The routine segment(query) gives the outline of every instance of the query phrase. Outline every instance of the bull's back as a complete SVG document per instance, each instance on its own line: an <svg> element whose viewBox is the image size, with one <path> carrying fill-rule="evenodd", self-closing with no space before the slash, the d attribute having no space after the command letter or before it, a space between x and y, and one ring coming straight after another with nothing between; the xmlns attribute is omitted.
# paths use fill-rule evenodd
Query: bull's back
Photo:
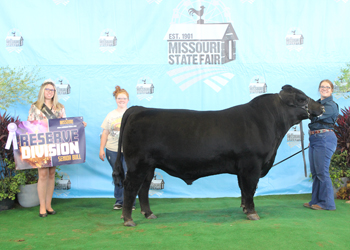
<svg viewBox="0 0 350 250"><path fill-rule="evenodd" d="M130 116L125 127L125 132L128 136L123 143L138 141L141 148L145 143L150 144L147 148L153 147L157 148L161 147L183 152L182 151L191 148L200 148L204 149L213 146L217 145L232 138L233 131L244 129L245 120L239 112L226 111L209 111L173 110L151 109L146 109Z"/></svg>
<svg viewBox="0 0 350 250"><path fill-rule="evenodd" d="M143 161L147 161L151 164L157 164L160 166L154 166L163 169L160 165L167 165L170 169L172 164L181 166L184 170L197 169L199 165L204 169L206 165L212 172L214 166L220 163L223 169L219 169L218 172L228 169L232 172L235 160L247 155L253 150L259 154L263 154L269 148L262 146L261 131L261 123L259 119L261 113L257 113L249 104L245 104L221 111L203 111L181 110L151 109L140 107L135 108L132 114L130 114L124 129L123 147L126 158L136 156Z"/></svg>

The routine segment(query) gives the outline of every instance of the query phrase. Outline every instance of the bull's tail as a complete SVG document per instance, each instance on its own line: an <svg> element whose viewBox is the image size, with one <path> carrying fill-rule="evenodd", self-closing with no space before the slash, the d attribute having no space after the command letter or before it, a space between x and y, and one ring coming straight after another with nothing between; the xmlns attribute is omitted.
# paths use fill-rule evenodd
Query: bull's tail
<svg viewBox="0 0 350 250"><path fill-rule="evenodd" d="M123 137L124 128L128 118L133 112L133 107L131 107L125 112L122 118L122 120L120 128L118 144L118 152L117 159L114 165L112 174L114 185L118 185L119 187L123 187L123 182L125 178L125 175L121 158L122 139Z"/></svg>

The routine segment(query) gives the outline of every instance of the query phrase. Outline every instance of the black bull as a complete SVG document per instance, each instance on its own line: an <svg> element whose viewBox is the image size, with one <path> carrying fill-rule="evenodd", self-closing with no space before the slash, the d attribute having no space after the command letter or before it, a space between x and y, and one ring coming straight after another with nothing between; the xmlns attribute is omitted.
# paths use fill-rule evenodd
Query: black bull
<svg viewBox="0 0 350 250"><path fill-rule="evenodd" d="M150 209L148 194L155 168L161 169L173 176L180 178L189 184L201 177L225 173L237 175L239 186L241 190L241 206L248 219L258 220L259 216L255 210L253 198L259 179L265 176L272 167L278 148L284 136L292 126L309 117L322 115L323 107L296 88L287 85L282 88L279 94L267 94L257 97L248 103L219 111L200 111L145 108L138 106L132 107L125 112L121 125L118 152L121 152L121 145L123 145L123 151L128 170L125 180L119 153L113 172L114 183L124 185L124 201L123 210L124 226L136 226L131 217L133 202L138 194L142 213L149 219L157 218Z"/></svg>

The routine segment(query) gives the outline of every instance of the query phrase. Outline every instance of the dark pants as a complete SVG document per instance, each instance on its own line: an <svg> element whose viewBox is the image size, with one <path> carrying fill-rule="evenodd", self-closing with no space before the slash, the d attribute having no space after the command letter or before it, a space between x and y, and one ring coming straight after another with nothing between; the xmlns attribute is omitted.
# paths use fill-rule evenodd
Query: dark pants
<svg viewBox="0 0 350 250"><path fill-rule="evenodd" d="M116 199L116 203L114 204L123 205L124 193L124 188L119 186L115 185L114 192L114 196ZM111 166L113 171L115 161L116 163L118 152L111 151L107 149L106 150L106 155L107 159ZM122 166L123 166L124 174L126 177L127 169L126 162L125 162L123 153L121 153ZM134 201L134 205L135 207L135 203Z"/></svg>

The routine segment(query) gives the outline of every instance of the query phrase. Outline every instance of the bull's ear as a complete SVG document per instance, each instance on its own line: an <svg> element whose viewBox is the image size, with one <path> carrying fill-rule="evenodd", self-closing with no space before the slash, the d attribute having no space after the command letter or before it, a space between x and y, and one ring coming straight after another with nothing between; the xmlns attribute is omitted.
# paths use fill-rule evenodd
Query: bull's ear
<svg viewBox="0 0 350 250"><path fill-rule="evenodd" d="M293 87L289 85L286 85L282 87L282 89L279 94L280 97L284 103L290 106L294 105L295 96L295 92L291 91L293 90Z"/></svg>
<svg viewBox="0 0 350 250"><path fill-rule="evenodd" d="M290 85L285 85L281 88L283 89L281 90L290 91L294 88Z"/></svg>

